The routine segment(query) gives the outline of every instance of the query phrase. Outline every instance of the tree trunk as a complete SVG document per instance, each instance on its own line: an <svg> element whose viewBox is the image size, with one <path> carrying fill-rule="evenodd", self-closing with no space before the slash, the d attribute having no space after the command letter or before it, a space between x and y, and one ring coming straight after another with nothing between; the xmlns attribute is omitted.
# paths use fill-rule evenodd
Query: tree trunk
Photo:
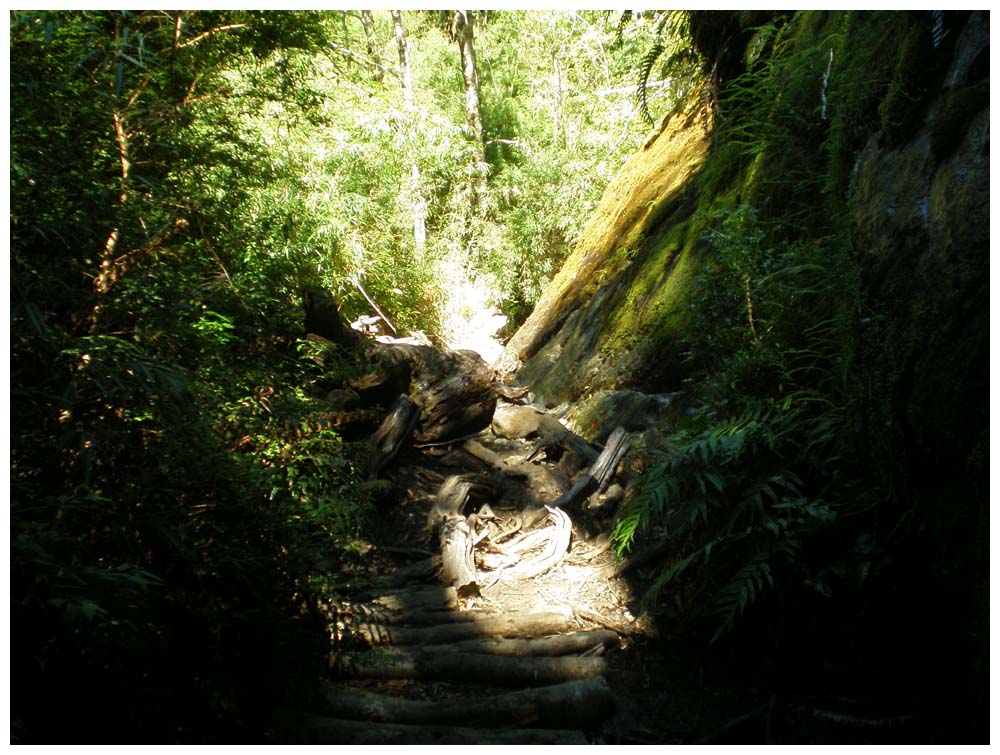
<svg viewBox="0 0 1000 755"><path fill-rule="evenodd" d="M404 111L410 124L410 138L412 139L414 121L417 116L414 103L411 62L409 52L409 39L406 37L400 10L392 10L392 15L397 43L399 58L400 77L403 91ZM413 217L414 251L417 261L423 257L426 246L426 205L421 192L420 172L418 163L411 163L408 190L412 207Z"/></svg>
<svg viewBox="0 0 1000 755"><path fill-rule="evenodd" d="M478 144L477 155L479 165L473 166L472 206L477 207L486 191L485 150L481 111L479 83L474 44L474 16L471 11L457 10L455 14L455 35L460 49L462 70L465 83L465 110L470 139Z"/></svg>
<svg viewBox="0 0 1000 755"><path fill-rule="evenodd" d="M374 82L382 82L384 75L378 55L378 46L374 28L374 20L371 10L360 10L360 16L366 39L368 62L368 72Z"/></svg>
<svg viewBox="0 0 1000 755"><path fill-rule="evenodd" d="M613 712L614 702L609 686L603 676L590 679L570 682L475 699L463 699L461 706L446 702L414 700L383 695L354 688L338 686L326 681L324 685L324 696L327 702L326 712L340 718L414 725L453 725L472 724L493 729L512 726L523 727L579 729L593 728Z"/></svg>

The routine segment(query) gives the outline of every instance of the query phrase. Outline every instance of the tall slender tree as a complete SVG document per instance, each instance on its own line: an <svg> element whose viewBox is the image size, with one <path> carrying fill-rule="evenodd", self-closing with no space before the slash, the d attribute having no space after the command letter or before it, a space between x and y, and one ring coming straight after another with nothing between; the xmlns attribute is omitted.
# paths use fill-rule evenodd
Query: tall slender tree
<svg viewBox="0 0 1000 755"><path fill-rule="evenodd" d="M407 128L411 130L416 113L414 102L412 68L409 50L410 40L406 35L400 10L391 10L398 50L400 74ZM416 158L410 166L409 191L413 208L413 227L415 256L419 259L423 256L426 246L426 204L421 193L420 170Z"/></svg>
<svg viewBox="0 0 1000 755"><path fill-rule="evenodd" d="M465 87L464 105L470 140L478 144L476 155L479 165L472 166L473 181L472 186L472 204L476 207L486 193L485 148L480 97L480 89L474 41L475 35L475 11L455 10L453 20L453 35L459 47L461 55L461 62Z"/></svg>

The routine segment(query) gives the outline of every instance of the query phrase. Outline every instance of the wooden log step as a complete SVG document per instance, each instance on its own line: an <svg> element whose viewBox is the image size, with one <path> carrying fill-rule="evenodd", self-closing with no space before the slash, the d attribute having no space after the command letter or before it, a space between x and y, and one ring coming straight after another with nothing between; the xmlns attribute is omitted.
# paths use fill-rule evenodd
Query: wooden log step
<svg viewBox="0 0 1000 755"><path fill-rule="evenodd" d="M445 645L435 645L421 646L421 651L434 654L443 653L482 653L496 655L521 656L560 656L583 652L599 646L610 648L619 646L619 636L614 632L607 629L584 631L563 635L555 635L539 638L480 638L456 642Z"/></svg>
<svg viewBox="0 0 1000 755"><path fill-rule="evenodd" d="M486 614L471 622L445 623L434 626L387 626L376 622L361 624L352 628L356 637L374 645L404 645L437 644L486 637L538 637L566 632L572 628L572 620L559 613L543 613L539 614Z"/></svg>
<svg viewBox="0 0 1000 755"><path fill-rule="evenodd" d="M463 696L459 705L446 701L431 701L406 699L324 682L324 695L327 705L324 713L338 718L415 725L458 725L475 722L477 726L495 728L511 727L561 729L593 729L614 712L614 701L611 691L603 676L479 698Z"/></svg>
<svg viewBox="0 0 1000 755"><path fill-rule="evenodd" d="M374 603L393 610L408 611L433 610L454 608L458 605L457 593L453 587L437 586L419 589L412 589L390 592L372 599Z"/></svg>
<svg viewBox="0 0 1000 755"><path fill-rule="evenodd" d="M474 622L497 617L497 613L491 611L479 610L468 611L448 610L393 611L376 605L356 604L336 606L336 616L338 620L360 623L379 623L400 626L406 625L427 626L451 623Z"/></svg>
<svg viewBox="0 0 1000 755"><path fill-rule="evenodd" d="M416 650L393 648L356 652L332 653L329 659L329 670L334 677L354 679L455 681L490 686L542 686L605 675L607 666L603 657L515 657L470 653L429 654Z"/></svg>
<svg viewBox="0 0 1000 755"><path fill-rule="evenodd" d="M423 726L399 724L377 724L316 716L298 714L286 718L287 735L293 743L304 744L403 745L439 745L450 744L473 745L506 744L521 745L540 744L587 745L587 740L582 732L569 730L533 729L480 729L452 726Z"/></svg>

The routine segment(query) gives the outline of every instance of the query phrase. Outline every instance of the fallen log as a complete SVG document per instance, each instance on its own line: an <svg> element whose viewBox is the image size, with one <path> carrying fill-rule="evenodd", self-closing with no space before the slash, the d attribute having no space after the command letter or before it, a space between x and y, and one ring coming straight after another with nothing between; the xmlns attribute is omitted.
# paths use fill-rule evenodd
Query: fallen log
<svg viewBox="0 0 1000 755"><path fill-rule="evenodd" d="M450 610L391 610L375 604L352 604L348 603L332 606L337 619L344 622L351 622L356 625L367 623L376 623L400 626L433 626L442 624L474 622L497 617L497 612L481 610L464 611Z"/></svg>
<svg viewBox="0 0 1000 755"><path fill-rule="evenodd" d="M419 352L422 356L422 371L410 392L422 407L420 418L414 437L417 443L432 443L469 434L485 429L492 420L497 398L493 389L494 375L488 365L475 352L440 352L432 357L423 352Z"/></svg>
<svg viewBox="0 0 1000 755"><path fill-rule="evenodd" d="M575 680L588 679L605 674L607 665L603 657L513 657L484 654L465 653L427 654L418 650L406 651L395 648L388 650L334 653L329 660L329 670L334 677L356 679L453 681L500 686L541 686Z"/></svg>
<svg viewBox="0 0 1000 755"><path fill-rule="evenodd" d="M419 415L419 408L407 395L400 395L396 400L390 413L382 423L372 437L373 455L368 477L375 477L384 465L396 455L403 444L409 437L412 432Z"/></svg>
<svg viewBox="0 0 1000 755"><path fill-rule="evenodd" d="M525 656L560 656L583 652L600 645L607 647L616 647L619 643L619 637L615 632L606 629L577 632L569 634L527 639L511 638L480 638L456 642L445 645L430 645L420 647L425 653L482 653L494 655Z"/></svg>
<svg viewBox="0 0 1000 755"><path fill-rule="evenodd" d="M537 637L556 634L571 630L573 622L565 616L557 613L542 613L538 614L480 614L475 621L467 622L450 622L432 626L387 626L378 622L362 623L350 628L356 633L355 638L363 640L373 645L410 645L437 644L484 637Z"/></svg>
<svg viewBox="0 0 1000 755"><path fill-rule="evenodd" d="M393 610L408 611L451 609L456 607L458 603L456 590L452 587L437 586L420 589L411 589L403 591L392 592L373 598L371 602Z"/></svg>
<svg viewBox="0 0 1000 755"><path fill-rule="evenodd" d="M397 724L377 724L325 717L296 714L287 716L287 735L293 742L302 744L405 745L436 745L451 744L474 745L505 744L524 745L531 744L584 745L589 744L581 731L542 729L480 729L446 726L424 726Z"/></svg>
<svg viewBox="0 0 1000 755"><path fill-rule="evenodd" d="M485 697L469 699L464 696L459 706L443 701L410 700L324 682L325 713L341 718L415 725L447 725L474 722L479 726L492 728L511 727L528 727L566 729L592 729L614 712L614 701L609 687L603 676Z"/></svg>

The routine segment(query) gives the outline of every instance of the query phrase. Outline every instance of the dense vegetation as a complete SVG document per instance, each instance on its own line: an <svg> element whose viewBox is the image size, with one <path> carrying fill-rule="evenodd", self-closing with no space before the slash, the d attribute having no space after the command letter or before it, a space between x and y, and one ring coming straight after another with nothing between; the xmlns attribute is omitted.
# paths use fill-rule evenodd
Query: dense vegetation
<svg viewBox="0 0 1000 755"><path fill-rule="evenodd" d="M372 296L399 327L453 336L465 309L493 306L521 319L577 234L606 181L643 136L633 92L632 58L653 36L650 19L633 19L625 37L611 14L477 14L472 17L481 95L481 134L469 131L455 13L82 12L11 14L12 564L16 738L186 740L254 728L263 712L295 687L296 657L311 654L318 636L298 607L310 590L333 589L372 508L357 483L351 446L330 427L302 438L292 431L319 410L316 368L302 340L301 288L315 283L339 294L350 317L370 311L360 291ZM415 215L425 224L425 239L415 234Z"/></svg>
<svg viewBox="0 0 1000 755"><path fill-rule="evenodd" d="M866 665L877 680L872 697L920 678L925 662L940 704L976 738L988 645L987 430L969 404L987 399L980 289L973 286L965 330L896 281L906 261L879 262L858 246L859 211L849 192L872 134L886 150L908 143L943 83L966 14L849 13L68 11L11 13L11 443L12 737L24 741L226 741L263 738L270 710L307 700L324 647L310 597L347 588L378 517L358 471L364 452L332 427L298 433L321 413L330 372L358 370L347 358L319 369L302 323L302 289L314 285L336 293L348 318L370 313L370 296L398 328L454 341L484 306L509 316L509 333L525 319L584 231L605 187L661 117L701 101L715 119L709 153L684 201L647 209L642 233L613 255L609 276L675 247L685 254L682 284L662 283L687 308L652 329L672 350L673 362L642 387L683 391L694 411L675 418L613 526L619 552L663 532L673 546L653 583L637 585L651 606L670 595L684 630L707 642L725 663L759 675L759 656L771 663L762 688L846 695ZM928 126L936 160L958 151L963 126L988 103L988 73L975 60ZM932 375L912 354L936 342L936 320L965 350ZM944 647L926 648L897 634L924 619ZM935 390L955 391L934 415ZM834 667L829 685L808 676ZM940 458L940 477L921 468ZM941 604L921 608L925 591Z"/></svg>

